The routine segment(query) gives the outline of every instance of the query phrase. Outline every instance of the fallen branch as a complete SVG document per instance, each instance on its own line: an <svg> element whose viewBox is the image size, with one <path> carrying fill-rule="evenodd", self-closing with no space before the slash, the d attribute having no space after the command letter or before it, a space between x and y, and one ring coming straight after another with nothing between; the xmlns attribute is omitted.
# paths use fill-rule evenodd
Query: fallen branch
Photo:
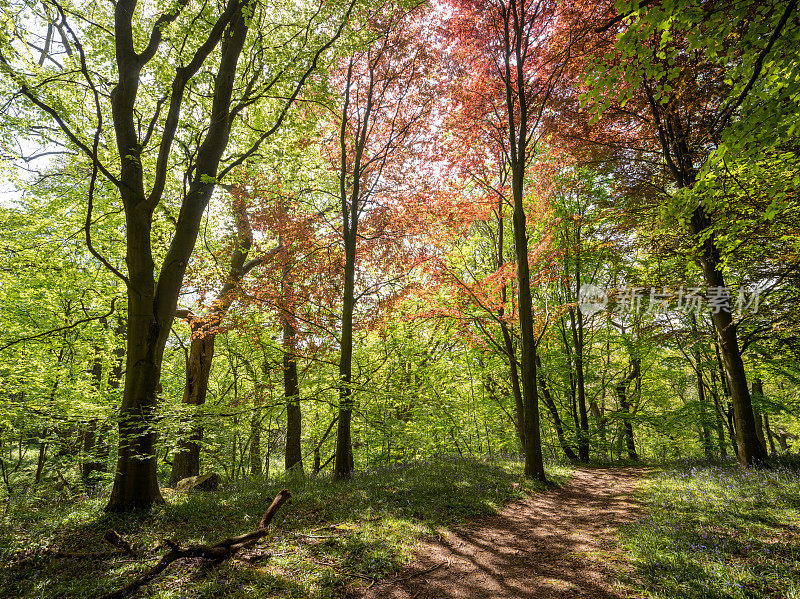
<svg viewBox="0 0 800 599"><path fill-rule="evenodd" d="M109 529L104 536L105 541L118 548L115 550L107 551L70 553L64 552L54 552L50 554L52 557L62 559L103 559L118 556L132 556L134 553L133 549L129 542L120 535L116 531Z"/></svg>
<svg viewBox="0 0 800 599"><path fill-rule="evenodd" d="M285 489L278 493L260 521L257 529L239 536L227 538L212 545L195 545L183 547L171 540L165 540L164 544L170 549L155 566L125 587L116 591L104 595L99 599L118 599L129 596L143 586L147 584L168 567L174 561L185 558L201 558L211 561L214 566L235 555L240 549L251 545L267 534L269 524L278 510L291 496L290 492Z"/></svg>

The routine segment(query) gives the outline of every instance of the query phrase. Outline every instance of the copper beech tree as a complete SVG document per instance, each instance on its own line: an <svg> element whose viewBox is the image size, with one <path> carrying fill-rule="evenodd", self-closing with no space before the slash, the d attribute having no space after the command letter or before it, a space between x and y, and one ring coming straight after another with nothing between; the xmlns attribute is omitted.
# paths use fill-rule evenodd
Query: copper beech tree
<svg viewBox="0 0 800 599"><path fill-rule="evenodd" d="M383 283L361 280L362 292L356 295L358 251L363 242L388 241L382 215L386 213L388 203L404 193L403 167L410 168L415 147L422 142L423 124L432 104L431 90L425 77L431 61L431 47L425 43L426 32L422 6L408 10L392 2L373 11L365 20L365 43L341 61L336 84L340 89L343 100L338 113L338 147L330 153L338 163L340 240L343 253L341 268L343 286L339 343L339 407L334 478L349 478L354 466L351 443L351 423L354 404L352 367L354 346L354 314L356 302L364 295L374 291ZM373 230L362 230L364 219L370 219Z"/></svg>
<svg viewBox="0 0 800 599"><path fill-rule="evenodd" d="M449 31L464 87L461 108L462 117L487 130L487 137L498 149L506 169L512 210L513 242L515 253L521 355L520 360L520 385L524 407L525 475L544 480L544 475L539 426L539 409L536 364L537 339L534 333L531 292L526 201L529 191L529 170L540 154L538 145L546 130L548 108L563 84L564 73L588 32L585 27L566 27L567 9L559 3L548 0L464 0L451 3L453 8ZM582 458L588 459L588 441L584 439L580 444ZM584 401L582 423L586 422Z"/></svg>
<svg viewBox="0 0 800 599"><path fill-rule="evenodd" d="M325 212L304 207L300 192L278 176L257 175L261 182L256 188L253 224L261 234L276 244L276 256L259 274L247 293L249 299L275 314L280 325L282 366L286 420L285 470L303 472L302 439L302 417L300 383L300 362L315 364L320 357L317 339L328 337L333 325L333 315L325 306L338 288L335 284L335 269L326 251L329 241L323 238Z"/></svg>

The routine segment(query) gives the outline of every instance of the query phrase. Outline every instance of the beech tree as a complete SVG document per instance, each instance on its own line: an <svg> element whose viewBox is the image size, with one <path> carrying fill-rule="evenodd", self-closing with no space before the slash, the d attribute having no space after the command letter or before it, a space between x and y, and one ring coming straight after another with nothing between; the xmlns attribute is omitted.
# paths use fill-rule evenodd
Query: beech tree
<svg viewBox="0 0 800 599"><path fill-rule="evenodd" d="M535 359L537 340L534 334L525 200L529 190L529 168L538 155L537 145L545 130L546 109L557 90L575 47L586 31L582 27L560 28L562 13L558 4L547 0L467 0L455 3L451 29L459 61L466 73L469 102L465 115L487 123L496 130L494 136L508 165L512 200L513 239L516 259L517 297L521 343L520 380L524 405L524 428L526 461L525 472L529 476L544 480L539 427L538 391Z"/></svg>
<svg viewBox="0 0 800 599"><path fill-rule="evenodd" d="M214 355L215 339L221 328L223 319L231 306L240 294L240 288L246 275L252 270L271 258L276 253L275 249L248 260L253 241L253 232L248 213L248 200L253 192L244 188L241 183L230 188L235 229L227 272L223 277L222 286L200 314L181 308L176 311L177 316L187 321L191 333L190 344L186 360L186 382L182 399L184 405L197 407L205 403ZM171 486L184 478L198 475L200 471L200 453L203 431L201 423L193 422L184 433L187 437L180 439L173 460L170 481Z"/></svg>
<svg viewBox="0 0 800 599"><path fill-rule="evenodd" d="M148 507L162 501L156 477L154 420L163 353L187 265L195 244L201 219L217 181L254 154L280 126L294 100L322 56L340 35L355 3L322 5L299 25L300 36L288 33L286 55L275 61L262 32L266 30L282 31L269 8L249 0L229 0L217 10L185 0L160 12L131 0L116 2L111 13L92 5L90 14L74 13L55 0L3 8L12 22L25 14L43 27L54 21L66 34L63 42L69 58L69 67L33 64L14 39L0 47L0 63L23 99L56 124L67 145L89 158L91 177L86 213L85 236L88 250L127 285L127 341L125 383L119 421L120 441L115 481L107 509L116 512ZM125 265L114 264L91 245L95 182L99 175L112 183L125 215ZM277 86L285 91L286 100L273 105L270 119L253 111ZM73 111L60 93L82 96L88 90L91 112ZM163 212L170 222L164 254L153 240ZM168 78L160 96L149 94L148 81ZM28 28L15 30L22 47L35 32ZM236 143L220 169L233 132ZM182 175L177 183L172 174L176 168ZM177 194L178 202L165 201ZM237 121L245 127L234 130Z"/></svg>
<svg viewBox="0 0 800 599"><path fill-rule="evenodd" d="M595 70L594 81L586 96L602 112L614 105L618 116L627 120L634 130L644 133L638 140L662 160L682 219L694 243L693 254L709 294L717 303L712 315L734 411L739 459L744 466L766 461L767 453L758 439L736 320L732 312L732 297L726 273L725 257L715 225L715 207L709 194L703 193L710 171L723 159L727 144L737 145L735 122L748 117L742 114L752 94L770 95L780 90L761 90L761 80L767 79L770 66L778 71L798 32L794 17L797 1L791 0L770 7L748 2L740 6L711 7L706 11L678 3L671 8L651 6L624 11L595 28L597 34L618 33L617 53L608 53L598 60L604 71Z"/></svg>
<svg viewBox="0 0 800 599"><path fill-rule="evenodd" d="M363 216L380 212L379 196L388 197L387 178L399 184L402 177L389 177L394 161L402 162L401 152L406 152L419 142L420 124L430 108L430 100L425 91L424 78L428 60L418 8L409 10L390 4L381 8L387 16L376 11L367 18L366 48L354 50L342 65L341 84L343 100L340 111L338 149L338 171L341 235L344 258L342 267L343 285L339 370L339 409L334 477L340 479L349 477L354 465L351 444L351 425L353 406L353 385L352 374L353 340L357 251L362 234L358 227ZM375 231L373 239L382 235Z"/></svg>

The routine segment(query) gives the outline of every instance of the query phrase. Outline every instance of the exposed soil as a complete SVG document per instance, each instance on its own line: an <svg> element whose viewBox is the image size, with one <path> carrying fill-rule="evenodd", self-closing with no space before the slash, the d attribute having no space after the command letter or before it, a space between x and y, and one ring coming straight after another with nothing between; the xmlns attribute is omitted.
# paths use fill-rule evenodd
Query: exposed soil
<svg viewBox="0 0 800 599"><path fill-rule="evenodd" d="M589 597L596 599L619 599L633 597L620 582L620 575L630 569L616 542L616 528L636 517L637 505L631 496L637 480L646 472L642 469L578 469L566 486L537 493L507 506L498 514L473 520L435 539L421 543L414 563L394 578L376 584L362 595L364 599L423 599L476 598L497 599Z"/></svg>

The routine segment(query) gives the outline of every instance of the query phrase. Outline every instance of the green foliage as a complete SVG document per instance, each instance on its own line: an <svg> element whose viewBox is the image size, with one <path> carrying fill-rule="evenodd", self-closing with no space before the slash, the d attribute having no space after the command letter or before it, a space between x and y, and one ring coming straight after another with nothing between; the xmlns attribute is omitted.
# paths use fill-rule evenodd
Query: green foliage
<svg viewBox="0 0 800 599"><path fill-rule="evenodd" d="M759 597L798 597L800 591L800 479L797 459L781 460L770 470L742 470L730 463L715 465L688 462L671 467L645 481L638 493L644 512L638 521L624 528L621 533L622 542L634 560L633 580L647 597L677 597L715 599L747 599Z"/></svg>
<svg viewBox="0 0 800 599"><path fill-rule="evenodd" d="M164 537L183 543L211 542L252 529L273 497L283 485L291 490L294 498L277 515L268 538L253 553L268 551L272 556L250 565L235 560L211 571L200 571L196 565L174 565L166 576L150 586L155 597L250 597L260 593L285 594L292 597L328 597L361 580L347 574L381 578L390 574L409 561L416 540L473 516L492 513L503 504L537 488L521 475L521 462L508 458L491 462L474 459L445 458L428 461L394 465L357 473L351 481L334 484L323 478L253 479L225 485L219 492L185 494L166 492L167 504L146 515L101 515L102 501L76 498L53 502L47 493L22 494L12 498L5 511L0 547L5 566L0 577L0 595L85 597L120 587L155 560L162 550L155 550ZM144 553L145 560L115 559L107 560L57 559L47 556L46 550L73 552L103 550L102 534L110 527L118 531ZM555 464L548 466L548 475L558 483L566 481L570 469Z"/></svg>

